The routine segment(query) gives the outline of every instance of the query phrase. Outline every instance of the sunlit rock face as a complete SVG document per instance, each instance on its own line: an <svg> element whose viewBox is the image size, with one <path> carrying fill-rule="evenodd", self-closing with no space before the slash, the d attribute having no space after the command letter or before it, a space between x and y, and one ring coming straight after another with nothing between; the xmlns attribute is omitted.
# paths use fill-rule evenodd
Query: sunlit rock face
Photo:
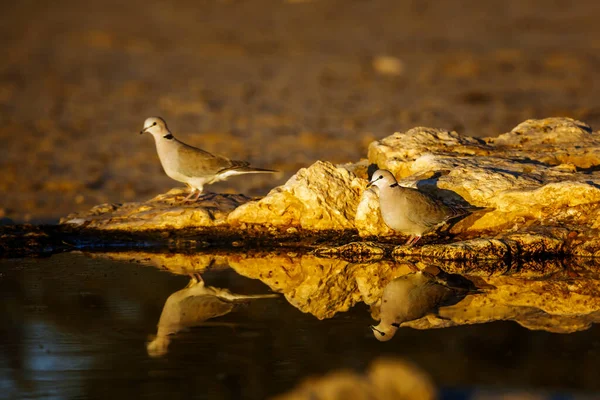
<svg viewBox="0 0 600 400"><path fill-rule="evenodd" d="M337 167L330 163L320 161L307 168L301 169L285 184L272 190L266 197L258 201L248 203L238 208L229 215L228 222L232 225L249 224L256 225L286 227L297 227L309 230L334 230L353 229L356 210L360 193L364 190L365 182L348 169L343 167Z"/></svg>
<svg viewBox="0 0 600 400"><path fill-rule="evenodd" d="M424 255L449 259L518 257L551 254L600 255L600 242L597 238L600 226L600 167L600 135L584 123L566 117L526 121L499 137L482 140L438 129L418 127L371 143L368 148L368 159L354 164L336 165L320 161L298 171L283 185L275 188L264 198L255 200L239 195L218 195L195 204L181 204L183 191L173 191L146 202L97 207L86 214L73 214L61 222L73 226L132 231L191 228L206 229L216 228L239 232L263 232L276 235L280 232L311 232L318 235L322 231L357 232L360 236L374 240L386 238L399 242L405 239L385 225L379 213L379 199L373 188L366 190L369 169L386 168L396 175L400 185L416 187L455 207L479 207L470 214L426 235L420 244L439 246L412 250Z"/></svg>
<svg viewBox="0 0 600 400"><path fill-rule="evenodd" d="M597 218L600 207L596 206L600 199L600 175L590 167L600 164L600 135L585 124L568 118L551 118L542 120L529 120L520 124L510 132L485 141L463 137L456 133L428 128L414 128L405 133L396 133L369 146L369 161L393 172L403 185L417 187L439 197L449 204L461 205L466 202L473 206L492 209L458 230L465 232L479 232L492 231L496 233L526 231L533 225L560 226L566 221L578 232L577 226L584 225L585 231L598 228ZM371 216L377 198L371 195L362 197L356 217L356 226L362 236L388 234L388 230L381 221L375 225Z"/></svg>
<svg viewBox="0 0 600 400"><path fill-rule="evenodd" d="M60 220L62 224L98 229L132 231L157 230L168 230L203 227L219 227L227 224L226 219L230 212L251 199L243 195L212 195L196 203L187 203L183 201L188 192L181 189L173 189L167 193L157 196L143 203L105 204L94 207L86 214L74 213Z"/></svg>

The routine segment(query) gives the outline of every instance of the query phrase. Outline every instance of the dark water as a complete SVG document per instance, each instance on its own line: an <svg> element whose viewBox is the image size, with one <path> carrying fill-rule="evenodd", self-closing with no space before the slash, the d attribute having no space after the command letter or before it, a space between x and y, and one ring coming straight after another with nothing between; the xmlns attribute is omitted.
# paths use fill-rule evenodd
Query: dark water
<svg viewBox="0 0 600 400"><path fill-rule="evenodd" d="M541 398L600 398L600 328L596 325L588 330L570 334L558 334L528 330L511 321L424 331L402 328L390 342L381 343L375 340L368 326L373 323L366 306L360 305L329 320L320 321L295 309L282 298L256 300L225 315L212 319L208 325L185 330L173 336L167 352L161 357L150 357L145 346L153 336L165 301L171 294L185 287L190 279L149 267L89 258L83 255L65 254L43 259L0 260L0 398L150 398L261 399L290 390L304 378L343 368L362 370L379 356L395 356L412 361L428 373L439 388L442 398L498 398L512 391L536 393ZM203 277L207 285L228 289L235 293L253 294L268 293L269 289L260 282L242 277L230 270L204 272Z"/></svg>

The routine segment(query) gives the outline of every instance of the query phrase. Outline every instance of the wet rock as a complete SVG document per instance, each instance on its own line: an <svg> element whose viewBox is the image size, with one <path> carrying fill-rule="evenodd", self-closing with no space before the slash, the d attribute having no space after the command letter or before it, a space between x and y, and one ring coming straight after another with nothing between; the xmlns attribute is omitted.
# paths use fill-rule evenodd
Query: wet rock
<svg viewBox="0 0 600 400"><path fill-rule="evenodd" d="M354 262L359 261L359 262L376 261L382 259L391 248L393 246L372 242L353 242L336 247L328 246L315 249L313 254L326 257L331 257L342 258L346 257Z"/></svg>
<svg viewBox="0 0 600 400"><path fill-rule="evenodd" d="M397 246L392 253L394 257L402 259L407 256L421 256L446 260L467 260L478 261L490 259L499 260L538 257L562 254L563 240L546 234L532 233L530 234L510 234L488 239L473 239L447 244L434 244L417 247Z"/></svg>

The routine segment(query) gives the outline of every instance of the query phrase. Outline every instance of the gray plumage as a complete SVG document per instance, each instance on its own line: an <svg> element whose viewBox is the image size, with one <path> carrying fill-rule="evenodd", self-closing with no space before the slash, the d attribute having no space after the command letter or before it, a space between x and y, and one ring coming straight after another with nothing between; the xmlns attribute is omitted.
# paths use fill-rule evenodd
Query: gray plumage
<svg viewBox="0 0 600 400"><path fill-rule="evenodd" d="M278 297L278 294L252 295L242 295L231 293L230 290L206 286L200 275L191 275L191 281L185 288L170 295L165 302L158 324L156 337L147 344L147 353L154 357L165 355L172 335L186 328L202 325L204 321L224 315L234 310L236 304L247 302L251 300Z"/></svg>
<svg viewBox="0 0 600 400"><path fill-rule="evenodd" d="M413 245L426 233L439 227L449 219L463 214L427 194L416 189L399 186L393 174L387 170L380 169L375 172L369 185L379 187L379 202L381 215L387 226L394 230L410 236L407 245Z"/></svg>
<svg viewBox="0 0 600 400"><path fill-rule="evenodd" d="M140 133L150 133L154 138L159 158L166 174L174 180L188 184L193 189L186 200L197 200L202 193L204 185L225 180L231 176L252 173L272 173L277 171L266 169L250 167L248 162L244 161L232 160L222 156L214 155L201 149L188 145L176 139L169 130L164 120L159 117L152 117L145 120L143 129ZM196 197L192 198L195 193Z"/></svg>
<svg viewBox="0 0 600 400"><path fill-rule="evenodd" d="M428 273L421 271L402 276L391 281L384 289L381 301L380 314L380 323L376 326L371 326L374 336L380 341L388 341L394 336L401 323L418 319L433 311L437 306L455 293L453 289L439 282L435 277Z"/></svg>

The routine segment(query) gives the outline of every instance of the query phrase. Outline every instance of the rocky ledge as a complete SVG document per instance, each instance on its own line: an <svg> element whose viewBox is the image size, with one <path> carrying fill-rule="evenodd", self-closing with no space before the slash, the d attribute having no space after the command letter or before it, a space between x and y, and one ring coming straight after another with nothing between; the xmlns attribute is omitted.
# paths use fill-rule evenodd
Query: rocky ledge
<svg viewBox="0 0 600 400"><path fill-rule="evenodd" d="M541 120L527 120L506 134L482 140L439 129L419 127L371 143L368 148L368 157L353 164L336 165L321 161L300 170L283 185L272 189L265 198L253 199L240 195L215 195L193 204L182 204L184 190L176 189L145 202L96 206L88 212L72 214L60 221L62 225L79 232L94 231L132 234L138 237L146 232L166 231L171 232L195 231L205 236L233 232L240 236L266 234L276 243L280 235L347 233L358 243L321 250L335 254L390 254L398 256L422 256L459 260L502 259L553 255L600 256L600 134L584 123L568 118L549 118ZM393 172L403 186L418 187L448 204L463 207L468 205L481 208L463 219L425 236L419 245L410 248L400 245L406 238L390 230L381 220L376 192L366 189L369 173L382 167Z"/></svg>

